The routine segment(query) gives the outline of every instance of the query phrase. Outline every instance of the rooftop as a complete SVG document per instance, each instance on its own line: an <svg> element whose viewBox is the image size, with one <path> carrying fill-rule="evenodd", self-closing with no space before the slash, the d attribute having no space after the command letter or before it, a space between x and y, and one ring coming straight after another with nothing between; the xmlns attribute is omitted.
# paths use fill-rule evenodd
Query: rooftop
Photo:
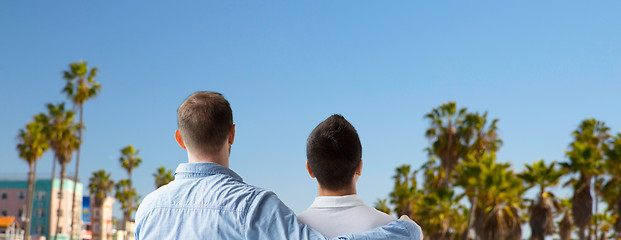
<svg viewBox="0 0 621 240"><path fill-rule="evenodd" d="M5 227L3 228L10 227L13 222L15 221L15 217L11 216L2 216L4 217L0 217L0 227ZM16 221L15 224L18 224Z"/></svg>

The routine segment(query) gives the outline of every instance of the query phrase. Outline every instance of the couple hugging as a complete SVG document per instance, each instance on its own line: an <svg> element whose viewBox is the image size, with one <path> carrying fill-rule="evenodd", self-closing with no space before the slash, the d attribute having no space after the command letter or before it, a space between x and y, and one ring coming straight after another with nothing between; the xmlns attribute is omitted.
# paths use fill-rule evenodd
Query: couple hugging
<svg viewBox="0 0 621 240"><path fill-rule="evenodd" d="M234 141L235 133L232 111L228 102L221 94L213 92L196 92L187 98L178 109L178 129L174 135L180 147L187 150L189 163L182 163L176 168L174 181L145 196L136 213L135 240L160 239L378 239L409 239L422 240L422 233L419 227L406 216L399 220L364 204L356 194L356 183L362 171L361 144L355 128L340 115L333 115L318 125L309 136L307 143L307 168L310 176L318 180L319 195L308 209L298 216L290 209L272 192L245 183L229 166L230 148Z"/></svg>

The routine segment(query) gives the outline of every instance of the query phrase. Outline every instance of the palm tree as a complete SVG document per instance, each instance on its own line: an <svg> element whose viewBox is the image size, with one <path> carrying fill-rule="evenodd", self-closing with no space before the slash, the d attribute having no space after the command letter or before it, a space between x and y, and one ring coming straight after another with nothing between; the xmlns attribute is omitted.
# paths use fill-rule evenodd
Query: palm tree
<svg viewBox="0 0 621 240"><path fill-rule="evenodd" d="M112 188L114 185L114 181L110 179L110 173L108 173L102 169L93 173L92 177L89 180L89 187L91 195L94 197L94 203L102 212L106 198L112 193ZM99 239L106 239L106 232L104 226L103 221L100 221L99 228Z"/></svg>
<svg viewBox="0 0 621 240"><path fill-rule="evenodd" d="M603 187L602 192L602 196L615 217L613 227L615 234L615 239L621 239L621 132L611 139L610 148L606 150L605 168L610 178Z"/></svg>
<svg viewBox="0 0 621 240"><path fill-rule="evenodd" d="M160 188L160 187L165 185L174 180L173 174L172 170L168 170L163 166L159 168L158 168L156 173L154 173L156 188Z"/></svg>
<svg viewBox="0 0 621 240"><path fill-rule="evenodd" d="M520 180L516 176L510 169L510 164L506 163L496 163L494 152L482 154L478 161L471 160L461 162L457 169L456 185L464 188L464 193L471 201L470 221L476 235L476 239L519 239L521 235L520 216L519 214L522 200L521 195L525 191ZM467 232L463 232L462 239L467 238Z"/></svg>
<svg viewBox="0 0 621 240"><path fill-rule="evenodd" d="M562 199L560 200L562 211L564 212L562 220L558 222L559 230L559 236L561 240L570 240L571 235L573 228L573 220L572 216L570 212L572 203L570 199Z"/></svg>
<svg viewBox="0 0 621 240"><path fill-rule="evenodd" d="M487 204L480 209L492 209L486 215L483 225L483 234L478 234L483 240L500 239L520 239L521 235L521 221L519 211L523 200L522 195L525 191L521 182L510 168L510 164L506 163L504 164L492 164L490 168L483 172L484 187L479 202Z"/></svg>
<svg viewBox="0 0 621 240"><path fill-rule="evenodd" d="M463 108L458 110L455 102L449 102L443 104L437 108L431 109L433 110L424 117L431 121L431 126L427 130L425 135L431 142L430 152L439 158L444 171L444 178L442 181L442 186L447 188L450 187L450 181L451 173L466 150L468 146L464 146L464 136L470 131L464 131L464 122L466 118L466 113L467 109Z"/></svg>
<svg viewBox="0 0 621 240"><path fill-rule="evenodd" d="M83 109L84 104L87 100L96 96L101 89L101 85L93 80L96 77L98 68L94 67L89 70L86 61L80 61L75 63L71 63L69 67L69 71L63 71L63 77L66 81L66 85L62 90L73 103L74 105L74 110L77 110L79 114L79 125L83 126ZM79 175L80 153L80 145L77 149L75 174L74 178L77 180ZM77 183L74 187L72 202L72 216L76 215L75 214L75 195L77 191ZM78 139L80 143L82 139L82 126L78 131ZM71 222L71 233L73 233L74 219L73 216Z"/></svg>
<svg viewBox="0 0 621 240"><path fill-rule="evenodd" d="M468 153L472 157L464 159L472 159L476 160L486 153L498 151L502 145L502 141L498 136L497 130L498 130L497 124L499 120L494 118L488 126L487 121L487 111L482 115L478 113L470 113L466 115L464 122L465 127L464 128L465 133L464 136L466 140L466 146L468 146Z"/></svg>
<svg viewBox="0 0 621 240"><path fill-rule="evenodd" d="M121 156L119 160L122 166L128 174L128 181L125 182L126 186L124 185L125 190L123 191L125 195L123 199L125 201L123 207L126 212L124 221L126 223L131 220L131 213L135 210L134 203L138 201L137 196L134 189L132 185L132 173L133 169L139 166L143 160L138 156L139 150L134 148L132 145L129 145L122 149L121 150Z"/></svg>
<svg viewBox="0 0 621 240"><path fill-rule="evenodd" d="M65 110L63 103L57 105L49 104L47 105L51 122L49 126L49 137L50 145L54 152L55 157L61 166L61 178L59 192L59 199L56 226L58 228L62 214L61 207L63 186L66 173L66 165L70 162L73 152L78 148L80 141L76 135L77 132L80 127L79 125L74 123L74 119L75 113L70 110ZM57 234L56 232L54 239L56 239ZM72 219L75 215L71 215Z"/></svg>
<svg viewBox="0 0 621 240"><path fill-rule="evenodd" d="M139 197L133 187L130 179L121 179L115 186L116 190L115 197L121 203L121 207L123 210L124 225L125 235L125 239L128 239L129 235L128 229L126 228L132 213L134 204L137 206L138 204Z"/></svg>
<svg viewBox="0 0 621 240"><path fill-rule="evenodd" d="M470 231L475 225L475 217L476 213L482 211L478 207L478 200L479 194L482 190L483 186L482 172L485 166L485 160L493 159L492 155L495 153L490 153L482 156L475 160L471 155L468 156L473 160L462 162L457 166L456 171L457 175L455 185L464 189L464 195L468 198L470 205L468 220L466 230L462 236L461 240L465 240L469 239ZM482 221L478 224L482 226Z"/></svg>
<svg viewBox="0 0 621 240"><path fill-rule="evenodd" d="M139 150L134 148L132 145L129 145L122 149L121 150L121 154L122 154L119 160L120 160L122 167L127 171L130 182L130 186L131 188L132 173L133 169L137 167L141 164L142 160L141 159L138 155L139 154Z"/></svg>
<svg viewBox="0 0 621 240"><path fill-rule="evenodd" d="M590 224L593 214L593 200L591 192L593 177L597 180L599 175L603 173L603 169L602 162L604 153L604 149L607 149L606 141L610 136L608 132L609 128L603 123L592 118L584 120L579 126L578 129L573 132L574 140L570 145L570 150L565 154L569 157L569 161L562 164L565 169L570 172L579 174L579 178L570 180L567 184L572 183L574 187L574 191L572 209L573 219L575 224L579 229L579 235L580 239L586 239L585 231ZM597 231L594 235L597 236Z"/></svg>
<svg viewBox="0 0 621 240"><path fill-rule="evenodd" d="M423 235L431 239L445 240L454 239L458 239L463 233L466 228L467 216L467 210L463 205L459 204L460 197L455 195L453 190L446 188L440 188L436 189L430 189L419 195L414 213L414 219L419 222L425 227Z"/></svg>
<svg viewBox="0 0 621 240"><path fill-rule="evenodd" d="M564 172L555 168L556 162L552 162L550 165L546 165L543 160L539 160L531 165L525 164L526 170L522 173L517 175L526 183L528 189L538 185L540 193L539 194L536 200L532 200L529 210L531 234L531 240L543 240L546 236L554 233L554 218L556 214L553 210L554 207L557 211L561 210L560 203L553 193L546 191L546 187L557 185L561 176L563 176Z"/></svg>
<svg viewBox="0 0 621 240"><path fill-rule="evenodd" d="M47 126L48 118L43 114L39 114L34 117L34 120L27 124L25 128L27 130L21 129L19 130L18 139L19 142L16 147L19 153L19 157L25 160L29 166L28 181L28 189L27 198L26 215L24 227L24 235L23 239L30 240L32 210L34 195L35 178L37 162L49 148L47 133Z"/></svg>
<svg viewBox="0 0 621 240"><path fill-rule="evenodd" d="M396 169L396 175L392 177L395 181L395 185L393 190L390 194L390 202L395 205L395 211L399 216L404 215L411 216L412 212L413 205L413 201L416 195L416 184L415 173L410 173L410 165L402 165Z"/></svg>

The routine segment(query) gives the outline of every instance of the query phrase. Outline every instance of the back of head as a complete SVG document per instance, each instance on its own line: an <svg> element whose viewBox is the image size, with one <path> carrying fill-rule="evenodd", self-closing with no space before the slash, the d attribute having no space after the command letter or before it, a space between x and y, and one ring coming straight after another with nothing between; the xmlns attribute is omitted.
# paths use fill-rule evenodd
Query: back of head
<svg viewBox="0 0 621 240"><path fill-rule="evenodd" d="M360 140L356 130L343 116L336 114L331 116L319 124L311 133L307 141L307 159L309 167L323 188L330 190L339 190L349 186L352 183L354 174L361 161L362 149Z"/></svg>
<svg viewBox="0 0 621 240"><path fill-rule="evenodd" d="M189 96L181 105L178 109L178 127L184 142L188 149L196 153L203 154L213 154L219 151L226 141L229 133L230 128L233 124L233 117L229 102L220 93L212 92L200 91Z"/></svg>

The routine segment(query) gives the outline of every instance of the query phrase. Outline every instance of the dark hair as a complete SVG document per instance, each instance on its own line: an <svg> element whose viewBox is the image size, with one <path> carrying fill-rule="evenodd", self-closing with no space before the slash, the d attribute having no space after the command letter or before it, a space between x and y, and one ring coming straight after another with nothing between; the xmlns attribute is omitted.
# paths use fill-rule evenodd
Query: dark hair
<svg viewBox="0 0 621 240"><path fill-rule="evenodd" d="M178 127L185 144L189 149L205 154L211 154L217 152L223 145L228 137L230 128L233 124L233 118L231 109L228 101L224 98L222 94L215 92L200 91L192 94L184 101L178 109Z"/></svg>
<svg viewBox="0 0 621 240"><path fill-rule="evenodd" d="M307 158L309 167L323 188L330 190L339 190L351 184L356 170L361 161L362 151L361 143L357 132L353 126L341 115L336 114L331 116L319 124L311 133L307 141Z"/></svg>

